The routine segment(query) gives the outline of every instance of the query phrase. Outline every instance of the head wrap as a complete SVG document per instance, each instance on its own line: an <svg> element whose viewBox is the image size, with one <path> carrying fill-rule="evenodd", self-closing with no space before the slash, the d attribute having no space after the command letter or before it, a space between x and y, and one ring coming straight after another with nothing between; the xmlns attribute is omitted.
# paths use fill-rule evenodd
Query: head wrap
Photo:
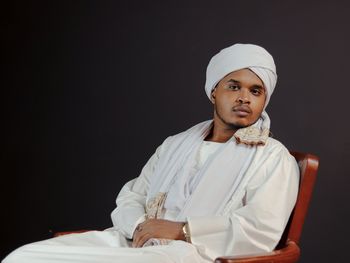
<svg viewBox="0 0 350 263"><path fill-rule="evenodd" d="M236 44L221 50L210 61L207 68L206 76L205 91L210 100L212 91L220 80L230 73L242 69L247 68L254 72L262 81L266 90L266 96L265 107L267 106L276 84L277 80L276 67L272 56L263 48L259 46L251 44Z"/></svg>

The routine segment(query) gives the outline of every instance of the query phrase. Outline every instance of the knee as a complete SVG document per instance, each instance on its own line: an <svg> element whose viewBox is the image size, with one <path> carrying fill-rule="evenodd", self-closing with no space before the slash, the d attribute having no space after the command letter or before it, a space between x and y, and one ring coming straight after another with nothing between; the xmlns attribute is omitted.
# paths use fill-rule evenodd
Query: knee
<svg viewBox="0 0 350 263"><path fill-rule="evenodd" d="M27 250L28 245L24 245L14 250L5 257L1 263L16 263L25 262L24 259L25 261L24 255Z"/></svg>

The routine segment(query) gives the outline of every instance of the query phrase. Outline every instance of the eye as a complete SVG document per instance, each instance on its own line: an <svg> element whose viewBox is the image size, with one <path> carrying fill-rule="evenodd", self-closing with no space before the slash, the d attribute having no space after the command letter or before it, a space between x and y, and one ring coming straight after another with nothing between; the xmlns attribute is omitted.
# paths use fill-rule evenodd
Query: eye
<svg viewBox="0 0 350 263"><path fill-rule="evenodd" d="M252 94L258 96L262 94L263 94L263 90L259 88L253 88L251 91Z"/></svg>
<svg viewBox="0 0 350 263"><path fill-rule="evenodd" d="M228 88L231 90L238 90L241 88L236 84L230 84Z"/></svg>

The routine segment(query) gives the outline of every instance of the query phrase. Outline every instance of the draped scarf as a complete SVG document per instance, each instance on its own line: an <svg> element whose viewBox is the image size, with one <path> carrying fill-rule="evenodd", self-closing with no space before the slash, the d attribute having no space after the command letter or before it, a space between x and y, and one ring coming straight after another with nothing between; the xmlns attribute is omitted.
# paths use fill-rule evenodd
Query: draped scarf
<svg viewBox="0 0 350 263"><path fill-rule="evenodd" d="M216 215L221 213L227 203L233 196L236 192L246 172L254 158L258 145L264 144L268 136L268 130L270 122L268 115L265 111L256 123L246 128L239 129L240 139L234 136L224 143L208 158L204 164L197 172L194 179L193 192L186 191L186 185L192 169L195 165L195 158L201 144L210 131L213 124L212 120L207 121L200 123L181 133L168 138L166 149L161 155L155 168L147 198L148 216L152 218L160 214L163 206L167 209L179 211L177 221L185 221L188 216L197 216ZM253 143L251 144L247 143L247 138Z"/></svg>

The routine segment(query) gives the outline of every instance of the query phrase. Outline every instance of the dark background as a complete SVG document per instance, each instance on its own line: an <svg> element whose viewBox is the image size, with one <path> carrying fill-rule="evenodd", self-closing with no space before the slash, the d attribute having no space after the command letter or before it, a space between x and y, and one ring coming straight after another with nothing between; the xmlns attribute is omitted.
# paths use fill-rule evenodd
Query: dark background
<svg viewBox="0 0 350 263"><path fill-rule="evenodd" d="M320 157L321 163L315 191L304 228L301 245L302 253L301 262L331 262L335 257L340 262L346 262L346 250L349 244L349 180L350 158L349 113L350 5L345 2L325 1L209 1L157 1L122 2L118 1L51 1L47 3L30 1L11 1L11 7L2 7L2 33L4 73L1 96L5 108L2 120L1 173L1 258L20 245L50 237L51 231L79 229L103 229L111 226L110 213L115 208L115 199L123 184L138 175L141 168L160 143L166 138L212 116L212 108L204 92L205 70L209 59L222 48L238 42L260 44L274 55L279 77L276 89L268 109L272 122L272 133L290 149L314 153Z"/></svg>

